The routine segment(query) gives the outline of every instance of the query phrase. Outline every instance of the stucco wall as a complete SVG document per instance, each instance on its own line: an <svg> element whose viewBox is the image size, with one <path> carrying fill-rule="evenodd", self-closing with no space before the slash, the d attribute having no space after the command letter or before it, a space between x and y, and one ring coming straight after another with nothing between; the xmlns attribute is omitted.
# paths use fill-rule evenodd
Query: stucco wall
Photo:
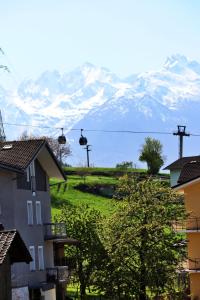
<svg viewBox="0 0 200 300"><path fill-rule="evenodd" d="M35 253L36 271L30 271L30 265L23 263L17 263L12 266L12 286L15 287L25 286L28 285L29 287L37 286L42 282L46 282L46 267L53 267L53 243L44 241L44 226L36 224L36 201L41 201L41 209L42 223L47 223L51 222L51 206L50 201L49 188L46 192L40 191L36 191L35 197L30 190L17 189L17 184L16 179L13 183L13 199L12 204L14 208L14 227L18 230L28 249L30 245L35 247ZM27 206L27 201L31 199L33 206L33 225L28 225ZM38 246L43 246L44 254L44 270L39 270L38 257Z"/></svg>
<svg viewBox="0 0 200 300"><path fill-rule="evenodd" d="M18 288L12 289L12 300L29 300L29 294L28 287L22 287Z"/></svg>
<svg viewBox="0 0 200 300"><path fill-rule="evenodd" d="M13 229L14 227L14 215L13 196L14 192L13 188L14 188L15 174L11 172L5 171L0 170L0 223L4 224L5 229Z"/></svg>
<svg viewBox="0 0 200 300"><path fill-rule="evenodd" d="M186 211L191 215L189 216L199 217L200 219L200 183L195 183L197 184L192 184L184 189L184 194ZM200 232L190 232L192 233L187 233L188 247L188 258L193 259L200 258ZM190 287L192 295L192 299L196 299L195 300L199 299L200 300L200 273L191 273L190 276ZM189 261L189 268L194 269L195 265L193 261ZM199 263L198 265L195 267L199 267ZM194 226L194 221L193 224Z"/></svg>
<svg viewBox="0 0 200 300"><path fill-rule="evenodd" d="M41 295L44 296L44 300L56 300L56 290L54 289L49 289L51 290L43 291L42 290Z"/></svg>
<svg viewBox="0 0 200 300"><path fill-rule="evenodd" d="M190 274L190 287L192 294L192 300L200 300L200 283L199 285L200 279L200 273L194 273Z"/></svg>
<svg viewBox="0 0 200 300"><path fill-rule="evenodd" d="M171 186L175 186L177 183L178 179L180 175L181 170L173 170L171 171L170 172L170 184Z"/></svg>
<svg viewBox="0 0 200 300"><path fill-rule="evenodd" d="M200 183L198 183L187 187L184 191L185 203L187 212L193 216L200 217Z"/></svg>

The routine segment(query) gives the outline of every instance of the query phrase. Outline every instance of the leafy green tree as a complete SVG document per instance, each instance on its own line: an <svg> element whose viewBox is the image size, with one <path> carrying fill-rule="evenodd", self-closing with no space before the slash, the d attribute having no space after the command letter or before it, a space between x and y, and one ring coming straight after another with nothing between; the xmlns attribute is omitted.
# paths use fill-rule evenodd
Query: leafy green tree
<svg viewBox="0 0 200 300"><path fill-rule="evenodd" d="M65 205L62 209L60 216L57 217L57 220L65 223L66 225L68 236L77 239L80 243L79 247L70 246L66 246L66 256L75 258L77 267L75 273L75 281L80 284L80 291L81 299L85 299L86 295L86 287L90 286L92 274L93 274L94 270L102 268L103 261L105 253L104 252L104 248L100 240L98 232L100 224L101 218L99 213L97 210L89 208L87 205L74 206L70 207Z"/></svg>
<svg viewBox="0 0 200 300"><path fill-rule="evenodd" d="M145 143L143 144L141 149L140 152L139 160L147 163L148 170L148 174L149 173L153 175L158 173L161 167L164 163L164 158L162 155L162 145L159 140L151 138L152 137L148 137L146 138L145 139Z"/></svg>
<svg viewBox="0 0 200 300"><path fill-rule="evenodd" d="M105 246L107 253L107 260L101 270L96 273L96 280L95 284L106 294L109 299L134 299L145 300L167 291L175 291L175 286L177 270L181 268L182 262L185 258L185 252L184 237L173 230L172 223L176 220L181 220L185 218L185 211L182 198L170 189L165 187L159 182L151 180L146 180L138 183L133 179L124 177L120 184L121 194L124 189L124 200L119 203L119 209L105 224L103 232L103 237Z"/></svg>

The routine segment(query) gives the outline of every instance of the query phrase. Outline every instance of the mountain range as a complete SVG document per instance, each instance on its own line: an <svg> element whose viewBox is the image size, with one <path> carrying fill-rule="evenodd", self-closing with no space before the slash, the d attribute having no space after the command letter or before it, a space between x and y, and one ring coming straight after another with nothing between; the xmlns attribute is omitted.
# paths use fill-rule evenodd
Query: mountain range
<svg viewBox="0 0 200 300"><path fill-rule="evenodd" d="M167 163L177 159L178 153L178 139L171 134L134 134L129 131L173 133L178 125L187 125L187 130L193 133L200 133L199 119L200 111L200 63L189 59L181 54L169 56L159 70L146 72L138 74L133 74L125 78L120 78L106 68L102 68L86 63L70 72L48 71L44 72L35 80L25 80L18 86L17 90L7 90L0 86L0 102L4 121L9 123L28 124L41 127L31 127L34 134L41 135L47 134L56 136L60 134L60 130L46 129L42 127L54 127L59 128L64 127L64 131L71 145L72 155L69 159L69 163L79 165L85 165L86 154L78 143L80 135L80 128L85 129L84 134L87 138L92 150L90 154L91 164L97 166L113 166L117 163L124 161L132 161L138 165L139 150L146 136L150 136L160 139L163 145ZM185 139L184 155L199 155L198 145L200 138L192 136ZM9 139L16 138L21 127L4 126ZM126 133L120 131L128 131Z"/></svg>

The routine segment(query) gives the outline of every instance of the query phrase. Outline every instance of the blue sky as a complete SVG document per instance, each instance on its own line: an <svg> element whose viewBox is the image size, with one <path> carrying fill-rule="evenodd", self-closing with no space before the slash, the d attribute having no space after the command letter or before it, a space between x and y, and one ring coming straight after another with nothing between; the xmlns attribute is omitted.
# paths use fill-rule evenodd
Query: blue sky
<svg viewBox="0 0 200 300"><path fill-rule="evenodd" d="M0 46L5 52L15 71L15 76L19 81L24 78L31 77L36 78L42 71L56 69L63 71L69 71L87 61L99 66L104 66L121 76L153 69L158 69L169 55L176 53L181 53L193 59L200 61L200 1L195 0L92 0L0 0ZM4 62L2 57L0 55L0 63Z"/></svg>

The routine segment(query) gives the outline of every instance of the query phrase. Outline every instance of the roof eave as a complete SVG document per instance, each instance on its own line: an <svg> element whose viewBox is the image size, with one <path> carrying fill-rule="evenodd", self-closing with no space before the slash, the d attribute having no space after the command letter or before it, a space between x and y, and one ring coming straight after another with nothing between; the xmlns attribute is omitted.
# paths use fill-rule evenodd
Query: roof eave
<svg viewBox="0 0 200 300"><path fill-rule="evenodd" d="M174 186L172 186L172 190L173 188L176 192L177 191L184 188L189 186L190 185L200 182L200 176L197 177L192 179L191 179L183 183L180 183Z"/></svg>

